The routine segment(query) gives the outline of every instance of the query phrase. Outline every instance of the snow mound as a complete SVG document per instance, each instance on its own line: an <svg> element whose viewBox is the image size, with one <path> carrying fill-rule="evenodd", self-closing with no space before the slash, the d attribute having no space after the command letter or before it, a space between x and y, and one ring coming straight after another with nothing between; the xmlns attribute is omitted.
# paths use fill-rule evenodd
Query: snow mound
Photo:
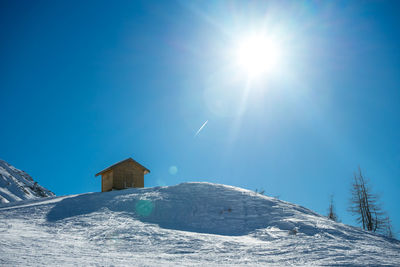
<svg viewBox="0 0 400 267"><path fill-rule="evenodd" d="M315 225L307 223L310 216L326 222L326 219L307 209L250 191L225 185L219 185L208 183L184 183L176 186L154 188L132 189L102 193L85 194L72 198L67 198L57 204L47 215L48 221L57 221L70 217L92 213L105 208L112 211L124 212L135 218L148 223L154 223L164 228L196 232L229 235L244 235L254 230L269 227L276 227L282 230L290 231L294 229L303 233L312 235L321 230Z"/></svg>
<svg viewBox="0 0 400 267"><path fill-rule="evenodd" d="M296 234L315 235L319 233L329 233L355 239L344 225L336 223L303 207L247 190L231 186L200 182L184 183L174 186L150 188L130 189L101 193L82 194L75 197L67 198L57 203L49 212L46 217L49 222L54 222L76 216L86 215L106 209L115 212L120 212L142 222L156 224L162 228L212 234L229 235L237 236L245 235L258 229L268 228L278 230L267 236L272 239L278 232L285 235L289 233Z"/></svg>
<svg viewBox="0 0 400 267"><path fill-rule="evenodd" d="M34 181L30 175L23 171L16 168L4 161L0 159L0 205L3 204L17 201L33 199L56 196L52 192L41 186Z"/></svg>

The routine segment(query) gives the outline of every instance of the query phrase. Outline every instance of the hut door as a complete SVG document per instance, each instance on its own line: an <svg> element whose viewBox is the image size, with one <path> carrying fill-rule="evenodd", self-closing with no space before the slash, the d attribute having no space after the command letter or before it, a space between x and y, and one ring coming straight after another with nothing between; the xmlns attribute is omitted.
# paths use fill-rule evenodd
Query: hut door
<svg viewBox="0 0 400 267"><path fill-rule="evenodd" d="M133 188L134 186L134 181L133 177L129 175L125 175L123 180L124 184L124 188Z"/></svg>

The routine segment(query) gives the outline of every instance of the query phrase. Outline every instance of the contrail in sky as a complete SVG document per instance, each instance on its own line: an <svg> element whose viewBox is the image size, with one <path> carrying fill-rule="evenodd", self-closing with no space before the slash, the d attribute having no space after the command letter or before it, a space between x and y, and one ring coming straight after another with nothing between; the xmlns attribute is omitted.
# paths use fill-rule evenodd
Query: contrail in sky
<svg viewBox="0 0 400 267"><path fill-rule="evenodd" d="M195 137L199 134L201 130L205 127L208 122L208 120L206 120L196 133L194 136Z"/></svg>

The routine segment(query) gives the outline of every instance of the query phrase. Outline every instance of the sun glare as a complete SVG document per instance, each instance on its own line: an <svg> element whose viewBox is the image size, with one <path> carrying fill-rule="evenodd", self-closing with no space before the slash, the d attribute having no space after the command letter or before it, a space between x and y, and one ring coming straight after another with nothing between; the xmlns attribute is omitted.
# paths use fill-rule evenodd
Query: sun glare
<svg viewBox="0 0 400 267"><path fill-rule="evenodd" d="M278 43L271 38L269 38L262 36L251 36L238 42L239 43L236 50L236 57L237 63L240 68L248 74L246 75L253 77L272 72L276 70L280 62L281 56L281 52Z"/></svg>

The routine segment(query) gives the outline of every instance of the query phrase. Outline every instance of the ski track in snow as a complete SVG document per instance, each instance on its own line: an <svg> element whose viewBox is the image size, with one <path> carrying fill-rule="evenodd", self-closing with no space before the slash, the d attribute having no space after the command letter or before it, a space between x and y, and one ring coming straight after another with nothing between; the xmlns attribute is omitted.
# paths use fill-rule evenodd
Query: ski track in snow
<svg viewBox="0 0 400 267"><path fill-rule="evenodd" d="M17 204L0 206L0 266L39 266L44 265L83 266L140 266L253 265L349 265L353 266L378 265L400 266L400 242L361 230L357 228L333 222L303 207L234 187L207 183L185 183L176 186L122 190L103 193L92 193L39 200L30 200ZM294 228L299 230L295 236L289 233Z"/></svg>

